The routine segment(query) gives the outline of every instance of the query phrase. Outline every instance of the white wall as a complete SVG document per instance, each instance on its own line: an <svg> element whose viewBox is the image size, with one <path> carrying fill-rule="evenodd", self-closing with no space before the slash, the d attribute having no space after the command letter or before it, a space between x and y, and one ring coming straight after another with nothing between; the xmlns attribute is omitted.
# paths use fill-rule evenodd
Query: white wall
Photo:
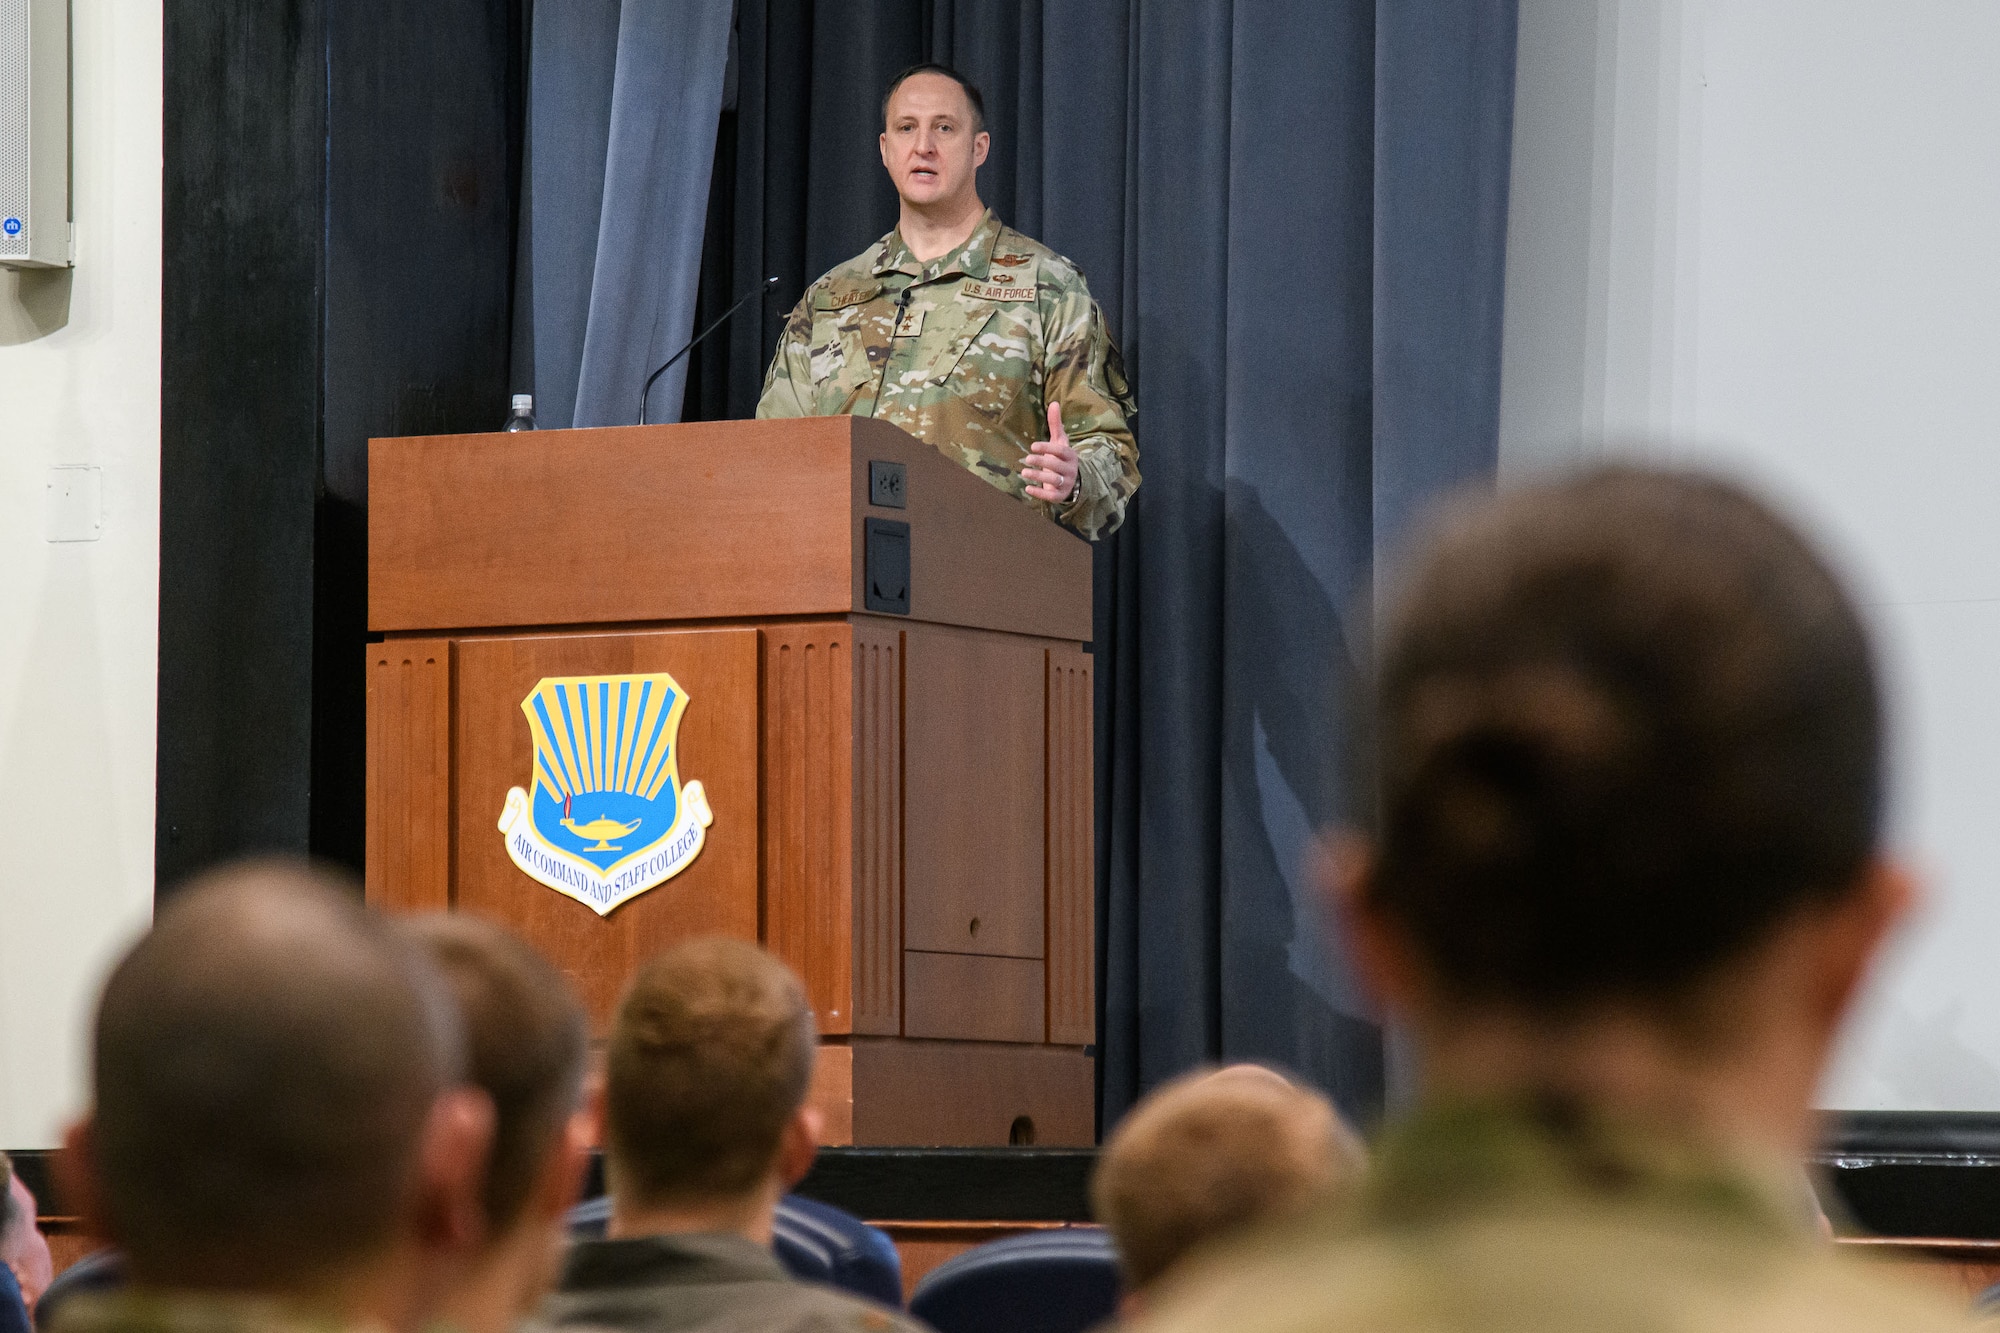
<svg viewBox="0 0 2000 1333"><path fill-rule="evenodd" d="M1502 399L1502 479L1610 450L1697 460L1749 475L1814 525L1869 605L1887 656L1898 742L1892 838L1927 876L1932 896L1923 917L1879 975L1823 1103L1848 1108L2000 1110L2000 205L2000 5L1978 0L1522 0Z"/></svg>
<svg viewBox="0 0 2000 1333"><path fill-rule="evenodd" d="M0 1148L49 1147L83 1096L85 1032L96 988L110 959L148 919L152 898L158 553L162 91L162 0L73 0L74 193L78 242L73 274L0 272ZM102 536L95 541L50 542L45 531L49 471L60 464L100 468L103 499Z"/></svg>

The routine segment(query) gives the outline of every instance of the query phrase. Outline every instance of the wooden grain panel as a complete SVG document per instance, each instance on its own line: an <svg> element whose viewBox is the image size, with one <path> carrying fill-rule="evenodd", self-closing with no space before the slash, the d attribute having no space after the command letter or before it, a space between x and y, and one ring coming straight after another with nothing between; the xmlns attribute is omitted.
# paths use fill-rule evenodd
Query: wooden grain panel
<svg viewBox="0 0 2000 1333"><path fill-rule="evenodd" d="M1049 648L1047 723L1048 802L1047 877L1047 1040L1055 1044L1088 1045L1096 1043L1094 840L1094 703L1091 656L1071 645Z"/></svg>
<svg viewBox="0 0 2000 1333"><path fill-rule="evenodd" d="M905 634L905 949L1040 958L1044 948L1044 746L1045 644L1041 641L981 631L912 624Z"/></svg>
<svg viewBox="0 0 2000 1333"><path fill-rule="evenodd" d="M729 629L624 634L513 636L460 640L456 645L456 906L507 924L544 951L576 984L597 1025L605 1024L626 981L638 965L678 940L711 933L758 938L757 630ZM589 907L531 880L512 864L496 824L510 787L527 787L532 773L532 740L519 704L544 677L652 672L669 671L690 699L679 729L679 778L702 781L714 818L699 857L677 876L600 917Z"/></svg>
<svg viewBox="0 0 2000 1333"><path fill-rule="evenodd" d="M859 616L852 623L854 650L853 793L854 860L853 877L853 1032L881 1035L898 1034L902 1025L903 737L901 630L896 624Z"/></svg>
<svg viewBox="0 0 2000 1333"><path fill-rule="evenodd" d="M59 1221L41 1221L40 1227L48 1244L53 1275L59 1275L78 1261L100 1249L105 1248L105 1241L89 1233L78 1220L65 1218Z"/></svg>
<svg viewBox="0 0 2000 1333"><path fill-rule="evenodd" d="M851 1050L843 1044L824 1043L819 1046L807 1100L822 1115L818 1142L821 1146L847 1146L853 1144L853 1063Z"/></svg>
<svg viewBox="0 0 2000 1333"><path fill-rule="evenodd" d="M822 1033L841 1034L853 1031L853 758L852 628L841 621L765 627L763 633L764 936L767 947L802 976Z"/></svg>
<svg viewBox="0 0 2000 1333"><path fill-rule="evenodd" d="M1041 1146L1089 1146L1095 1142L1094 1062L1078 1048L1027 1045L875 1039L854 1040L854 1144L882 1146L1005 1146L1017 1120L1025 1116L1034 1126L1034 1144Z"/></svg>
<svg viewBox="0 0 2000 1333"><path fill-rule="evenodd" d="M369 622L372 629L567 625L849 611L853 603L850 425L845 417L371 440Z"/></svg>
<svg viewBox="0 0 2000 1333"><path fill-rule="evenodd" d="M1091 554L1086 543L891 424L858 418L834 417L371 440L369 452L369 627L378 632L538 627L862 613L862 518L871 514L912 525L912 618L1082 642L1091 635ZM867 467L876 458L907 468L909 504L901 510L868 508Z"/></svg>
<svg viewBox="0 0 2000 1333"><path fill-rule="evenodd" d="M912 580L911 619L1081 642L1091 639L1093 583L1091 545L1017 499L986 482L943 453L886 422L853 417L854 512L908 522L912 528ZM906 463L906 508L868 508L868 462L877 458ZM861 526L856 522L853 607L862 608Z"/></svg>
<svg viewBox="0 0 2000 1333"><path fill-rule="evenodd" d="M904 1034L916 1038L1036 1043L1044 1039L1045 1025L1043 962L1035 959L909 951L904 954L904 982L907 1005Z"/></svg>
<svg viewBox="0 0 2000 1333"><path fill-rule="evenodd" d="M407 639L369 645L366 662L366 842L364 880L367 901L382 910L399 912L447 909L451 901L451 645L444 639Z"/></svg>

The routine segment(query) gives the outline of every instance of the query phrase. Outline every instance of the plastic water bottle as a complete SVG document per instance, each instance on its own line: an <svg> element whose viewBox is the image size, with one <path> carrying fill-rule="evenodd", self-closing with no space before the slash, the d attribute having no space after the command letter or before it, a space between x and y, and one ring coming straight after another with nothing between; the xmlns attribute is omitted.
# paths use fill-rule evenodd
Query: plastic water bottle
<svg viewBox="0 0 2000 1333"><path fill-rule="evenodd" d="M531 394L514 394L511 400L511 409L501 429L504 432L531 431L536 429L533 407L533 398Z"/></svg>

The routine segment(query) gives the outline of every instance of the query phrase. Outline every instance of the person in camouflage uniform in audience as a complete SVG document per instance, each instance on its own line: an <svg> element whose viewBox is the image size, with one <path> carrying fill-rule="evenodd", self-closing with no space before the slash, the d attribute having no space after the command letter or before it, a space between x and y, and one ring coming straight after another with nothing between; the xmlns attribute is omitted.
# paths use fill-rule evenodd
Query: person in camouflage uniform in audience
<svg viewBox="0 0 2000 1333"><path fill-rule="evenodd" d="M466 1270L479 1243L493 1105L485 1093L461 1085L465 1047L449 994L433 969L378 916L365 910L356 887L303 869L257 865L215 872L164 901L152 930L129 951L104 988L93 1030L91 1110L67 1137L61 1162L66 1200L82 1212L91 1232L123 1250L127 1288L69 1296L52 1313L47 1333L416 1333L430 1325L446 1288Z"/></svg>
<svg viewBox="0 0 2000 1333"><path fill-rule="evenodd" d="M889 420L979 475L1093 541L1117 528L1139 483L1138 450L1127 421L1135 411L1120 357L1080 270L1059 254L1003 225L978 199L974 176L988 145L977 89L943 67L921 66L898 77L886 100L882 155L903 201L900 225L873 247L812 283L791 314L768 372L756 415L771 418L851 414Z"/></svg>
<svg viewBox="0 0 2000 1333"><path fill-rule="evenodd" d="M1461 508L1418 556L1384 622L1367 768L1350 775L1372 818L1331 846L1322 871L1343 917L1341 935L1389 1015L1410 1036L1418 1096L1383 1134L1356 1202L1190 1261L1149 1296L1134 1333L1924 1333L1971 1326L1935 1289L1840 1256L1797 1186L1818 1129L1812 1101L1867 967L1912 900L1911 882L1880 848L1885 748L1877 677L1860 615L1823 561L1764 505L1722 481L1634 469L1610 469Z"/></svg>
<svg viewBox="0 0 2000 1333"><path fill-rule="evenodd" d="M779 1201L810 1170L821 1129L821 1112L807 1100L819 1044L811 1004L797 975L754 943L712 936L685 941L641 966L621 999L606 1042L599 1106L610 1212L604 1239L578 1239L566 1256L557 1289L517 1333L930 1333L923 1325L836 1287L791 1278L772 1251Z"/></svg>

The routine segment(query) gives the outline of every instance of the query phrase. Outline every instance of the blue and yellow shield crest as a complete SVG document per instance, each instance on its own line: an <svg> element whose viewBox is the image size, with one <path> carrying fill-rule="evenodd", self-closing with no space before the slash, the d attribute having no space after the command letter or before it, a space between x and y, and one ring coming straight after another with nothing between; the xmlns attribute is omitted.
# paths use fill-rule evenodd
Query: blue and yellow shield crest
<svg viewBox="0 0 2000 1333"><path fill-rule="evenodd" d="M680 782L677 760L677 731L689 697L669 674L544 678L522 702L535 748L531 791L511 788L498 824L513 862L530 877L589 906L601 915L679 873L700 853L712 816L699 781Z"/></svg>

